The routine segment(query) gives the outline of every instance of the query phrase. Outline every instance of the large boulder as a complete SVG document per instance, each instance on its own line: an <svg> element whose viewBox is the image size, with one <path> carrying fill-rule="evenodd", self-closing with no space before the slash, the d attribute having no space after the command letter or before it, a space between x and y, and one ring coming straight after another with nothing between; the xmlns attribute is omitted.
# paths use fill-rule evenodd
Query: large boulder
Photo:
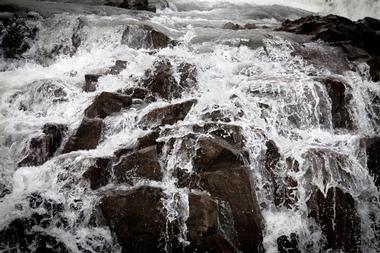
<svg viewBox="0 0 380 253"><path fill-rule="evenodd" d="M237 234L237 238L239 246L239 250L243 252L262 252L262 217L250 178L248 168L241 166L227 166L225 167L213 168L212 172L207 170L199 174L200 180L200 185L202 189L207 191L214 197L220 199L225 202L230 206L232 214L234 226Z"/></svg>
<svg viewBox="0 0 380 253"><path fill-rule="evenodd" d="M310 211L309 216L315 219L315 220L320 226L323 233L326 238L326 243L324 247L326 251L332 250L335 251L340 251L356 253L361 252L361 223L359 214L357 210L354 198L348 193L343 192L340 188L330 188L325 197L319 190L315 190L307 203Z"/></svg>
<svg viewBox="0 0 380 253"><path fill-rule="evenodd" d="M104 118L114 113L119 112L123 109L128 108L132 104L132 100L130 96L123 95L115 93L106 92L102 92L101 94L96 97L94 101L85 111L85 116L89 118Z"/></svg>
<svg viewBox="0 0 380 253"><path fill-rule="evenodd" d="M43 127L43 134L37 137L32 138L30 141L28 150L26 156L18 164L19 167L24 166L36 166L40 165L44 163L51 158L61 145L64 137L67 130L67 126L60 124L45 124Z"/></svg>
<svg viewBox="0 0 380 253"><path fill-rule="evenodd" d="M245 153L241 150L238 150L219 139L215 138L211 139L200 138L196 145L196 155L194 159L194 166L198 169L199 185L201 189L207 191L214 197L226 202L230 206L239 245L239 249L244 252L260 252L262 249L262 218L259 206L256 197L253 184L251 181L249 169L245 167L243 159Z"/></svg>
<svg viewBox="0 0 380 253"><path fill-rule="evenodd" d="M95 149L99 143L103 126L103 121L97 118L93 119L84 118L80 125L73 136L71 136L65 145L63 149L62 153L68 153L74 151Z"/></svg>
<svg viewBox="0 0 380 253"><path fill-rule="evenodd" d="M129 252L140 253L165 252L165 243L164 238L166 231L167 220L163 208L162 199L164 195L161 189L147 186L143 186L138 188L123 192L111 192L104 195L99 206L102 214L111 231L115 234L122 249L123 253Z"/></svg>
<svg viewBox="0 0 380 253"><path fill-rule="evenodd" d="M146 25L129 25L123 33L121 43L126 45L131 48L136 49L159 49L164 48L169 46L170 42L170 38L166 35L150 26Z"/></svg>
<svg viewBox="0 0 380 253"><path fill-rule="evenodd" d="M371 68L370 72L372 76L373 80L378 80L379 64L373 64L380 55L380 49L378 46L380 43L380 20L367 17L362 20L355 22L343 17L333 15L329 15L324 17L318 16L307 16L293 21L287 20L282 23L280 30L302 34L311 35L314 40L320 39L341 47L345 50L347 57L350 59L369 58L368 62ZM367 54L361 52L357 48L364 50Z"/></svg>
<svg viewBox="0 0 380 253"><path fill-rule="evenodd" d="M226 252L230 253L237 252L233 245L232 246L229 240L235 238L228 238L228 234L226 225L230 225L223 221L228 217L224 217L221 211L222 208L217 201L207 194L203 193L190 193L188 198L189 204L189 216L186 222L188 233L188 239L191 243L185 248L185 252Z"/></svg>
<svg viewBox="0 0 380 253"><path fill-rule="evenodd" d="M197 101L193 99L194 100L190 100L183 102L177 103L155 109L143 115L139 122L140 125L144 127L154 127L166 125L172 125L179 121L184 120L187 115L193 106Z"/></svg>
<svg viewBox="0 0 380 253"><path fill-rule="evenodd" d="M157 148L154 144L153 146L147 147L130 154L121 157L120 161L116 164L113 169L115 177L118 182L126 182L133 185L134 180L143 179L148 179L152 180L161 181L163 176L161 170L159 159L157 152Z"/></svg>

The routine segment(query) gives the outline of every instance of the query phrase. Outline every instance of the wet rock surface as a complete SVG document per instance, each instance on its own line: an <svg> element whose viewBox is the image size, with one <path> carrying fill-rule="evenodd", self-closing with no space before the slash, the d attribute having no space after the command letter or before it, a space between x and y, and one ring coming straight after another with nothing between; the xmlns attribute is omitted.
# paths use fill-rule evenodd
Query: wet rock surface
<svg viewBox="0 0 380 253"><path fill-rule="evenodd" d="M127 9L138 10L150 10L148 0L118 0L120 1L115 0L111 0L106 2L106 5L114 6Z"/></svg>
<svg viewBox="0 0 380 253"><path fill-rule="evenodd" d="M322 80L326 87L329 96L331 100L331 106L332 106L331 110L333 125L334 128L340 128L353 129L353 123L351 119L350 112L349 108L352 97L347 89L347 85L345 85L342 81L329 77L331 78L326 78Z"/></svg>
<svg viewBox="0 0 380 253"><path fill-rule="evenodd" d="M172 65L168 59L162 59L157 61L153 64L153 68L145 73L146 78L143 81L142 86L150 90L154 94L166 99L177 98L180 96L182 89L176 81L173 75Z"/></svg>
<svg viewBox="0 0 380 253"><path fill-rule="evenodd" d="M213 200L211 196L203 193L191 193L189 196L189 217L186 223L188 230L188 234L191 244L185 248L185 252L237 252L235 248L230 243L226 234L222 232L223 218L220 212L221 208L216 200Z"/></svg>
<svg viewBox="0 0 380 253"><path fill-rule="evenodd" d="M125 192L113 193L109 193L103 197L100 204L100 208L103 216L111 230L115 233L119 243L123 246L122 252L134 252L138 253L142 252L146 253L151 252L164 252L164 237L166 229L166 218L164 213L162 213L162 204L161 199L163 196L162 189L145 186Z"/></svg>
<svg viewBox="0 0 380 253"><path fill-rule="evenodd" d="M311 211L309 215L314 218L321 228L323 233L326 237L325 249L338 250L342 250L345 252L361 252L361 233L360 218L356 206L355 201L351 195L342 191L340 188L330 188L326 197L318 190L313 194L308 202Z"/></svg>
<svg viewBox="0 0 380 253"><path fill-rule="evenodd" d="M11 14L7 16L0 16L0 49L3 57L8 58L20 58L25 52L31 48L33 41L36 37L38 32L38 28L36 24L27 19L27 13L19 13L17 14ZM16 11L16 8L12 6L2 6L2 10L0 12L12 12ZM35 16L35 20L38 20L39 16Z"/></svg>
<svg viewBox="0 0 380 253"><path fill-rule="evenodd" d="M283 22L280 30L301 34L311 35L315 41L316 40L320 39L333 45L343 48L348 58L352 60L363 58L368 62L371 68L370 72L373 80L378 80L379 65L374 63L378 62L377 58L380 56L380 48L376 45L380 44L380 20L368 17L355 22L343 17L332 15L328 15L326 16L307 16L293 21L287 20ZM365 51L365 52L359 50L361 49Z"/></svg>
<svg viewBox="0 0 380 253"><path fill-rule="evenodd" d="M93 165L91 165L83 175L83 178L89 181L91 189L93 189L94 190L106 185L110 182L112 175L111 171L112 167L112 159L110 158L96 158Z"/></svg>
<svg viewBox="0 0 380 253"><path fill-rule="evenodd" d="M366 141L366 150L368 159L367 162L367 166L371 175L373 176L375 185L379 188L380 188L380 138L374 138Z"/></svg>
<svg viewBox="0 0 380 253"><path fill-rule="evenodd" d="M161 168L158 155L156 146L150 146L137 151L131 154L126 155L121 157L120 161L116 164L113 169L115 177L118 182L126 182L133 185L133 181L137 179L146 179L158 181L162 180L163 174L162 176Z"/></svg>
<svg viewBox="0 0 380 253"><path fill-rule="evenodd" d="M22 252L29 252L33 251L38 252L54 252L67 253L71 252L65 245L64 243L58 240L54 236L43 231L39 231L33 230L34 226L41 225L45 228L47 228L55 223L65 226L65 220L62 216L63 206L53 200L44 198L37 193L32 193L26 200L33 213L27 217L21 217L14 220L4 229L0 230L0 249L17 249Z"/></svg>
<svg viewBox="0 0 380 253"><path fill-rule="evenodd" d="M52 157L61 145L64 137L68 129L67 126L59 124L45 124L43 127L43 133L41 136L33 138L30 141L29 146L26 157L23 158L18 164L19 167L26 166L37 166L42 164Z"/></svg>
<svg viewBox="0 0 380 253"><path fill-rule="evenodd" d="M84 150L95 149L97 146L100 140L103 125L103 121L97 118L93 119L84 118L74 135L69 138L63 149L62 153L68 153L73 151Z"/></svg>
<svg viewBox="0 0 380 253"><path fill-rule="evenodd" d="M140 119L139 124L144 127L154 127L161 126L169 124L170 125L177 123L179 121L184 120L188 113L196 102L196 100L190 100L188 101L182 102L154 109L146 114Z"/></svg>
<svg viewBox="0 0 380 253"><path fill-rule="evenodd" d="M147 25L129 25L123 33L122 40L122 44L124 44L131 48L136 49L159 49L164 48L169 46L170 39L168 36L152 27Z"/></svg>
<svg viewBox="0 0 380 253"><path fill-rule="evenodd" d="M119 112L123 109L128 108L132 103L132 99L128 96L115 93L106 92L102 92L100 95L96 96L93 103L85 110L85 116L89 118L100 118L102 119L114 113Z"/></svg>

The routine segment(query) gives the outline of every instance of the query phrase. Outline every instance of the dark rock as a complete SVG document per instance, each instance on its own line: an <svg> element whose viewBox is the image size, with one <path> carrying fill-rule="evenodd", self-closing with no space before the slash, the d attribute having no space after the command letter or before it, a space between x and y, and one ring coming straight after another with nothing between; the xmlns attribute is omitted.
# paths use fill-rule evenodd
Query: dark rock
<svg viewBox="0 0 380 253"><path fill-rule="evenodd" d="M380 56L372 58L368 61L367 62L367 63L370 67L370 74L372 78L373 81L376 82L380 81Z"/></svg>
<svg viewBox="0 0 380 253"><path fill-rule="evenodd" d="M49 235L43 232L33 231L32 228L37 223L34 219L21 218L13 221L4 229L0 231L0 249L18 249L19 252L38 252L51 253L55 252L64 253L70 253L71 251L67 248L66 248L65 244L59 241L51 235ZM33 247L33 250L30 248Z"/></svg>
<svg viewBox="0 0 380 253"><path fill-rule="evenodd" d="M190 245L185 248L185 252L232 252L237 252L225 237L221 230L221 219L222 219L219 208L218 203L212 199L208 194L201 194L189 193L189 217L186 222L188 233L188 240L190 241Z"/></svg>
<svg viewBox="0 0 380 253"><path fill-rule="evenodd" d="M240 150L244 149L245 145L245 139L242 133L242 130L240 126L231 124L219 123L205 123L202 125L194 125L192 128L194 132L198 133L211 135L215 137L218 137L222 139L227 142L235 148Z"/></svg>
<svg viewBox="0 0 380 253"><path fill-rule="evenodd" d="M178 70L178 71L180 75L180 81L179 83L181 87L186 88L191 88L196 86L197 82L197 69L195 65L185 62L183 62L179 65Z"/></svg>
<svg viewBox="0 0 380 253"><path fill-rule="evenodd" d="M118 1L112 0L108 0L110 1L106 2L106 5L115 6L121 8L136 10L150 10L148 0L122 0Z"/></svg>
<svg viewBox="0 0 380 253"><path fill-rule="evenodd" d="M265 168L270 175L271 181L267 183L271 189L274 199L275 204L278 206L282 203L283 200L281 195L279 195L279 185L278 178L276 178L276 173L275 168L281 157L281 153L280 155L277 145L272 141L270 140L266 142L266 146L265 161L264 160Z"/></svg>
<svg viewBox="0 0 380 253"><path fill-rule="evenodd" d="M159 49L163 48L168 47L170 42L170 38L162 32L158 31L152 27L147 25L129 25L123 33L122 38L122 44L124 44L131 48L136 49Z"/></svg>
<svg viewBox="0 0 380 253"><path fill-rule="evenodd" d="M67 253L71 252L64 243L58 240L51 234L46 234L46 232L40 231L37 228L46 229L53 225L59 228L65 228L67 225L67 220L61 215L64 210L64 205L53 200L44 198L39 193L34 193L26 198L27 208L29 208L29 215L26 217L18 217L12 221L5 227L0 230L0 249L17 249L17 252L54 252Z"/></svg>
<svg viewBox="0 0 380 253"><path fill-rule="evenodd" d="M346 18L333 15L329 15L324 17L318 16L307 16L293 21L287 20L283 22L280 30L313 36L314 41L320 39L341 47L345 50L346 54L349 59L356 59L366 57L366 55L355 48L364 49L371 57L380 57L380 49L378 46L380 43L380 20L368 17L356 22L350 20ZM371 66L371 75L374 80L378 80L377 75L379 69L377 64L373 64L372 59L368 62Z"/></svg>
<svg viewBox="0 0 380 253"><path fill-rule="evenodd" d="M196 155L194 159L194 168L206 169L210 170L213 168L218 168L222 166L236 166L243 165L244 163L242 154L227 142L219 138L205 138L201 137L197 143L198 148L196 150Z"/></svg>
<svg viewBox="0 0 380 253"><path fill-rule="evenodd" d="M96 90L98 81L99 81L99 78L105 75L118 75L125 69L126 69L128 62L126 61L121 60L117 60L113 66L108 69L101 71L101 73L93 74L86 74L85 77L85 83L83 87L83 91L88 92L92 92Z"/></svg>
<svg viewBox="0 0 380 253"><path fill-rule="evenodd" d="M380 189L380 138L374 138L366 141L367 164L368 169L371 175L373 176L375 185Z"/></svg>
<svg viewBox="0 0 380 253"><path fill-rule="evenodd" d="M248 30L255 29L258 27L254 24L252 23L248 23L244 25L244 29Z"/></svg>
<svg viewBox="0 0 380 253"><path fill-rule="evenodd" d="M172 66L169 60L164 58L155 62L152 69L147 71L145 74L146 78L143 81L143 86L148 89L154 94L166 99L176 98L179 97L182 91L181 87L177 83L173 75L173 71Z"/></svg>
<svg viewBox="0 0 380 253"><path fill-rule="evenodd" d="M102 92L101 94L96 97L94 101L85 111L85 116L89 118L104 118L112 114L113 113L119 112L123 109L128 107L132 104L132 100L131 97L115 93L106 92Z"/></svg>
<svg viewBox="0 0 380 253"><path fill-rule="evenodd" d="M256 25L252 23L248 23L243 26L239 25L240 24L235 24L231 22L226 23L223 27L223 29L238 30L244 30L242 29L247 30L256 29L257 27Z"/></svg>
<svg viewBox="0 0 380 253"><path fill-rule="evenodd" d="M147 98L149 94L149 90L148 90L144 88L137 87L133 87L131 88L127 88L119 90L117 91L122 94L130 96L131 98L138 99L143 99Z"/></svg>
<svg viewBox="0 0 380 253"><path fill-rule="evenodd" d="M12 15L11 17L4 19L0 20L0 35L1 33L0 42L0 47L2 55L6 58L20 58L31 46L38 32L37 24L32 25L31 22L27 22L27 19L23 17L19 17L16 15ZM11 10L14 7L9 6Z"/></svg>
<svg viewBox="0 0 380 253"><path fill-rule="evenodd" d="M127 61L119 60L117 60L114 65L114 66L111 67L107 73L107 74L114 75L118 75L127 67L128 63Z"/></svg>
<svg viewBox="0 0 380 253"><path fill-rule="evenodd" d="M239 244L240 245L239 250L243 252L262 252L262 218L255 194L252 189L254 188L251 183L248 168L241 166L230 167L230 165L226 167L213 168L213 171L207 171L199 174L201 189L208 191L212 196L228 203L231 209L234 226L236 231Z"/></svg>
<svg viewBox="0 0 380 253"><path fill-rule="evenodd" d="M223 27L223 29L237 30L241 28L240 27L238 24L231 23L233 22L230 22L226 23Z"/></svg>
<svg viewBox="0 0 380 253"><path fill-rule="evenodd" d="M320 44L315 43L311 45L304 45L300 46L296 44L294 46L294 55L300 55L308 63L320 68L325 68L329 69L332 73L342 74L347 71L352 70L347 59L347 55L343 49L335 47L327 47Z"/></svg>
<svg viewBox="0 0 380 253"><path fill-rule="evenodd" d="M71 136L65 145L62 153L68 153L73 151L95 149L97 146L100 140L103 124L103 120L97 118L93 119L84 118L81 124L78 128L73 136Z"/></svg>
<svg viewBox="0 0 380 253"><path fill-rule="evenodd" d="M331 78L326 78L321 81L325 84L329 96L331 100L331 104L332 106L331 110L333 127L336 128L340 128L353 129L353 123L349 112L348 105L350 104L352 97L347 91L346 85L341 81L337 79Z"/></svg>
<svg viewBox="0 0 380 253"><path fill-rule="evenodd" d="M159 181L162 180L162 173L156 146L151 146L128 155L121 157L120 161L116 164L113 169L115 177L118 182L126 182L132 184L134 180L139 178Z"/></svg>
<svg viewBox="0 0 380 253"><path fill-rule="evenodd" d="M283 235L281 236L277 239L278 251L280 253L301 253L298 246L299 238L297 234L291 233L290 236Z"/></svg>
<svg viewBox="0 0 380 253"><path fill-rule="evenodd" d="M148 147L153 146L158 144L156 140L159 138L159 132L157 131L151 131L151 132L142 137L138 138L137 143L137 149L143 149Z"/></svg>
<svg viewBox="0 0 380 253"><path fill-rule="evenodd" d="M309 216L315 219L320 226L324 235L326 236L326 240L325 251L330 250L337 251L341 250L345 252L352 252L354 253L361 252L361 227L360 218L353 197L348 193L343 192L340 188L329 188L326 198L319 190L315 191L307 202L310 211Z"/></svg>
<svg viewBox="0 0 380 253"><path fill-rule="evenodd" d="M99 78L103 75L99 74L86 74L85 77L85 83L83 87L83 91L88 92L92 92L96 90L96 88Z"/></svg>
<svg viewBox="0 0 380 253"><path fill-rule="evenodd" d="M105 220L113 233L116 235L119 243L122 247L122 252L146 253L157 252L165 252L164 247L164 235L166 231L166 226L167 220L163 208L162 200L163 194L162 189L145 186L125 192L109 193L103 197L100 204L100 208Z"/></svg>
<svg viewBox="0 0 380 253"><path fill-rule="evenodd" d="M112 159L108 158L96 158L93 165L89 167L85 173L83 174L83 178L89 181L91 189L95 190L108 184L111 178Z"/></svg>
<svg viewBox="0 0 380 253"><path fill-rule="evenodd" d="M67 130L67 126L59 124L45 124L43 127L43 134L40 136L31 139L29 145L29 149L27 154L25 158L17 164L19 167L24 166L36 166L40 165L44 163L51 158L61 145L65 134Z"/></svg>
<svg viewBox="0 0 380 253"><path fill-rule="evenodd" d="M166 125L172 125L181 120L184 120L194 104L198 101L195 100L189 100L184 102L173 104L160 108L154 109L146 114L140 119L139 124L145 127L154 127Z"/></svg>

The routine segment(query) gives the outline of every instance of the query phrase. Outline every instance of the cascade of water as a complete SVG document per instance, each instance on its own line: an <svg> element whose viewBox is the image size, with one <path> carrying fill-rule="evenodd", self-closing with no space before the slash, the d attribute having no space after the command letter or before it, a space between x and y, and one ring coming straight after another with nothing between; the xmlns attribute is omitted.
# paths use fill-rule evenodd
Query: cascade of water
<svg viewBox="0 0 380 253"><path fill-rule="evenodd" d="M341 218L347 209L352 211L345 222L359 230L355 243L359 243L362 252L379 252L380 207L377 188L368 168L365 141L379 135L379 85L369 79L369 69L365 63L353 63L342 71L336 71L327 64L317 64L296 53L301 42L305 49L339 54L337 49L321 42L308 42L306 37L267 30L285 18L304 16L305 11L273 6L244 11L247 7L227 5L213 1L211 9L193 10L193 5L177 0L171 2L178 7L159 11L155 14L112 11L112 7L104 13L93 12L93 6L82 13L65 12L46 16L36 15L27 25L38 28L38 32L30 47L19 60L0 59L0 214L0 238L9 240L0 243L0 252L35 252L40 246L38 240L46 241L59 252L123 252L123 240L115 237L119 228L109 224L105 208L98 208L104 197L119 194L116 202L103 202L122 206L124 199L129 207L130 192L139 196L141 187L146 187L150 199L140 199L143 213L147 201L154 201L157 193L165 226L163 243L167 252L175 252L174 246L178 241L182 248L190 245L192 227L187 222L192 216L191 201L207 192L208 199L218 195L218 201L198 201L203 205L216 205L226 221L219 228L234 250L244 243L229 222L234 217L234 201L258 204L262 218L262 246L268 252L278 252L282 238L293 238L301 252L321 252L329 240L319 222L331 214L333 231L340 231ZM86 119L95 122L87 109L103 92L118 93L138 86L142 83L154 91L155 96L132 99L127 110L103 106L106 116L97 115L102 124L96 147L65 151L67 146L61 144L43 164L26 164L22 162L39 139L48 123L61 124L67 127L62 143L68 143ZM236 156L227 169L247 168L253 198L245 200L238 193L225 199L223 188L210 192L212 181L193 188L193 177L213 176L234 186L234 178L224 179L218 160L230 159L231 153ZM127 27L148 25L167 34L177 42L156 51L133 44L135 34L127 35ZM149 76L154 68L160 68L162 83L181 83L183 62L196 67L196 83L182 89L179 96L166 97L168 90L152 89ZM360 2L360 7L351 2L302 1L303 5L316 4L314 11L336 11L351 17L362 17L362 11L373 16L378 15L379 9L368 10L369 1ZM99 166L99 157L113 164L111 171L97 177L99 188L83 179L88 171ZM118 166L132 161L137 164L148 162L150 168L158 167L157 176L150 172L128 171L119 176ZM205 172L201 170L211 161L197 160L200 149L212 156L219 152L212 143L224 146L223 155ZM259 29L234 31L221 28L227 21L263 24ZM95 92L82 92L85 74L99 74ZM182 106L187 103L191 104L184 116L177 112L169 115L169 119L161 119L169 106ZM339 102L345 106L336 110L336 101L327 80L332 80L340 84ZM114 75L104 69L114 67L116 60L128 61L127 67ZM140 139L157 132L153 151ZM8 233L24 233L24 239L15 243ZM220 136L220 125L233 130L230 136ZM28 224L27 232L21 230L19 223ZM95 123L86 131L97 132ZM327 214L316 213L322 207ZM139 152L143 161L133 156ZM152 219L152 223L160 223L159 218ZM152 193L151 188L163 191ZM340 9L345 2L348 9ZM158 123L148 117L165 122Z"/></svg>

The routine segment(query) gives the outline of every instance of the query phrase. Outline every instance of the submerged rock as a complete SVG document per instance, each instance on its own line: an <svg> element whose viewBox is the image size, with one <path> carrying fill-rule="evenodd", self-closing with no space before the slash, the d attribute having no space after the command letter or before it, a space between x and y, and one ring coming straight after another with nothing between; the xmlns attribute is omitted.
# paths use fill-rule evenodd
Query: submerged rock
<svg viewBox="0 0 380 253"><path fill-rule="evenodd" d="M61 145L66 132L68 130L67 126L60 124L45 124L43 127L43 133L41 136L35 137L30 140L29 147L26 157L21 160L18 164L19 167L24 166L36 166L40 165L44 163L51 158Z"/></svg>
<svg viewBox="0 0 380 253"><path fill-rule="evenodd" d="M352 196L348 193L343 192L340 188L329 188L326 198L319 190L315 191L307 202L310 211L309 216L314 218L320 226L322 231L326 238L325 250L330 250L337 251L341 250L345 252L350 252L354 253L361 252L361 227L360 218L356 206L355 201Z"/></svg>
<svg viewBox="0 0 380 253"><path fill-rule="evenodd" d="M115 93L106 92L102 92L101 94L96 97L94 101L85 111L85 116L89 118L102 118L102 119L112 114L113 113L119 112L123 109L127 108L132 104L132 100L131 97Z"/></svg>
<svg viewBox="0 0 380 253"><path fill-rule="evenodd" d="M154 127L166 125L173 125L179 121L184 120L187 115L193 106L197 101L195 100L188 100L188 101L172 104L167 106L154 109L146 114L140 119L139 124L144 127Z"/></svg>
<svg viewBox="0 0 380 253"><path fill-rule="evenodd" d="M166 224L167 222L162 203L163 193L161 189L147 186L143 186L132 190L121 192L111 192L104 195L99 206L103 216L110 229L116 236L120 245L122 246L122 252L146 253L157 252L165 252L164 248L165 246L164 236L166 231Z"/></svg>
<svg viewBox="0 0 380 253"><path fill-rule="evenodd" d="M123 32L122 39L121 43L126 45L131 48L136 49L158 49L168 47L170 42L170 38L162 32L158 31L152 27L147 25L129 25L125 31Z"/></svg>
<svg viewBox="0 0 380 253"><path fill-rule="evenodd" d="M100 140L103 124L103 120L96 118L94 119L84 118L80 125L73 136L71 136L65 145L63 149L62 153L68 153L73 151L84 150L95 149L97 146Z"/></svg>

